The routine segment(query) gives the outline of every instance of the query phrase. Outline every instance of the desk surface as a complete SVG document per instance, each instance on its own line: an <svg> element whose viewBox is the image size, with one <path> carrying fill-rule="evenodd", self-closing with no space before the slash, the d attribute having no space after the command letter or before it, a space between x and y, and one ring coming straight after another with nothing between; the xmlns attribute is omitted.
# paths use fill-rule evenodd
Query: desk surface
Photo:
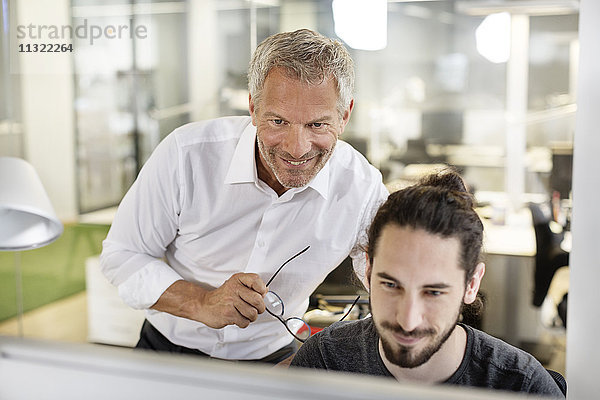
<svg viewBox="0 0 600 400"><path fill-rule="evenodd" d="M518 210L512 210L510 200L505 192L478 191L475 196L479 203L486 203L490 206L477 209L484 226L484 253L491 254L508 255L530 257L536 255L536 245L531 213L526 206L526 202L543 202L549 200L546 194L526 193L522 195L521 200L524 206Z"/></svg>
<svg viewBox="0 0 600 400"><path fill-rule="evenodd" d="M484 226L484 252L489 254L507 255L529 257L536 255L536 242L531 213L525 204L529 202L541 203L549 200L545 194L533 194L529 193L523 194L522 199L524 206L519 210L511 212L507 194L502 192L477 192L475 197L479 203L487 203L491 205L477 209ZM572 233L566 230L561 247L567 252L571 251ZM556 224L559 230L563 228ZM495 213L501 213L499 217Z"/></svg>
<svg viewBox="0 0 600 400"><path fill-rule="evenodd" d="M528 209L522 209L517 212L511 213L505 217L504 224L496 224L491 220L480 215L484 226L484 247L483 251L488 254L508 255L529 257L535 256L536 252L535 232L533 228L531 215Z"/></svg>
<svg viewBox="0 0 600 400"><path fill-rule="evenodd" d="M83 224L106 225L111 225L115 214L118 207L111 207L88 213L81 214L78 219L78 222Z"/></svg>

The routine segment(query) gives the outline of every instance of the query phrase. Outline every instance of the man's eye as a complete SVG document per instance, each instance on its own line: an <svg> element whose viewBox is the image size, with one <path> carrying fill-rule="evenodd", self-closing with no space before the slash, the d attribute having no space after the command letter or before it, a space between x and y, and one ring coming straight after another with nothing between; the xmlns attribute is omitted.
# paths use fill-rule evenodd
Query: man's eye
<svg viewBox="0 0 600 400"><path fill-rule="evenodd" d="M311 124L311 126L314 128L321 128L325 126L325 124L320 122L316 122Z"/></svg>
<svg viewBox="0 0 600 400"><path fill-rule="evenodd" d="M382 281L381 283L385 288L389 288L392 289L397 287L397 284L395 282L387 281Z"/></svg>
<svg viewBox="0 0 600 400"><path fill-rule="evenodd" d="M436 297L437 297L443 294L443 292L436 290L430 290L426 292L429 296Z"/></svg>
<svg viewBox="0 0 600 400"><path fill-rule="evenodd" d="M283 124L283 120L281 119L272 119L274 120L270 120L276 125L281 125Z"/></svg>

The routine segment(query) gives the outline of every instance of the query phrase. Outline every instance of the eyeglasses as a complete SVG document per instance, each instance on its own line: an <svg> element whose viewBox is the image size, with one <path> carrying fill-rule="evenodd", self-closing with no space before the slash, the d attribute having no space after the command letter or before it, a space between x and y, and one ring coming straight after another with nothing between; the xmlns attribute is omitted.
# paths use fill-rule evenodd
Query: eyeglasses
<svg viewBox="0 0 600 400"><path fill-rule="evenodd" d="M285 319L283 317L285 311L283 301L279 295L272 291L270 291L265 295L264 300L267 312L279 320L284 325L287 330L294 338L303 343L311 336L311 329L308 323L301 318L297 317L292 317ZM291 257L281 265L269 280L266 285L268 287L273 280L285 265L308 250L311 246L307 246L302 250ZM340 320L345 319L359 299L359 295L354 301L348 311Z"/></svg>

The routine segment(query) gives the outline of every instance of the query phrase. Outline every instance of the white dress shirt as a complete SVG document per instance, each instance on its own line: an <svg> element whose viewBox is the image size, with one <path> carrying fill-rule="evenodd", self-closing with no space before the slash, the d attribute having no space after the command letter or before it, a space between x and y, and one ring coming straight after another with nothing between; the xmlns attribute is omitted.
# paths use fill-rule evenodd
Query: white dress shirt
<svg viewBox="0 0 600 400"><path fill-rule="evenodd" d="M229 117L185 125L177 129L162 141L145 164L138 177L121 202L103 248L101 263L103 272L118 289L120 295L127 304L136 309L147 309L147 320L173 343L198 350L218 359L261 359L294 340L280 321L265 312L245 330L233 325L216 330L198 322L149 309L170 285L181 279L196 283L207 289L219 288L230 276L238 272L257 273L266 283L281 264L309 244L310 249L285 266L269 286L285 303L285 318L303 315L307 308L309 296L331 271L350 254L359 277L364 275L365 257L359 246L366 242L366 230L377 208L389 194L382 183L381 174L347 143L339 141L330 160L307 186L288 190L280 197L267 185L258 179L255 161L256 130L249 117Z"/></svg>

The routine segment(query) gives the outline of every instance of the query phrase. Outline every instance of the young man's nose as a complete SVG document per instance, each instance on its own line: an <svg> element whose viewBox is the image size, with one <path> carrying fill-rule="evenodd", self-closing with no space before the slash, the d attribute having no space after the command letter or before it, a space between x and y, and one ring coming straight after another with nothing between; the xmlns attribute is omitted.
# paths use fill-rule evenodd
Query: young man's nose
<svg viewBox="0 0 600 400"><path fill-rule="evenodd" d="M422 325L423 320L422 305L420 305L418 300L410 297L411 296L405 296L397 302L396 317L397 322L405 331L410 332Z"/></svg>
<svg viewBox="0 0 600 400"><path fill-rule="evenodd" d="M283 150L290 154L293 158L300 159L305 155L310 152L311 148L311 143L309 139L309 134L306 129L306 127L300 124L292 124L289 129L285 137L283 145Z"/></svg>

